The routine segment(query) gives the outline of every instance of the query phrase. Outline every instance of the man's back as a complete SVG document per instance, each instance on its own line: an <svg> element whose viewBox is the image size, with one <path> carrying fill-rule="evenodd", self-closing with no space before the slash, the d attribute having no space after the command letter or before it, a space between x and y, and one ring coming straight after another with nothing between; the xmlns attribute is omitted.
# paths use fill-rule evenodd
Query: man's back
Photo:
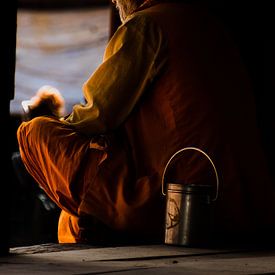
<svg viewBox="0 0 275 275"><path fill-rule="evenodd" d="M173 3L161 3L139 12L150 16L161 28L164 35L168 40L168 59L167 66L162 74L155 82L151 91L147 91L144 99L125 124L127 129L136 164L138 176L143 177L147 175L149 183L159 185L161 174L166 163L173 153L182 148L192 146L199 148L211 156L216 166L221 179L218 198L214 205L214 224L216 232L242 233L274 226L274 187L268 174L266 162L261 146L259 132L257 126L253 94L249 78L237 48L223 28L222 24L208 14L206 10L193 5ZM171 179L185 183L211 183L215 186L215 178L211 166L207 160L195 152L182 155Z"/></svg>

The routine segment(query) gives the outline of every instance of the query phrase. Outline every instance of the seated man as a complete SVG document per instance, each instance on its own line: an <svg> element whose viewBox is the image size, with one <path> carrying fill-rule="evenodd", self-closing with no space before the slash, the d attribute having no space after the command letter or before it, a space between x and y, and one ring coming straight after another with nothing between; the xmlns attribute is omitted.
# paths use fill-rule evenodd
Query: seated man
<svg viewBox="0 0 275 275"><path fill-rule="evenodd" d="M230 236L274 229L275 222L275 191L266 166L266 161L260 143L260 135L257 128L254 103L250 81L237 49L219 22L211 16L207 9L189 1L141 0L113 0L119 10L122 23L107 45L102 64L98 68L83 85L83 92L86 102L75 106L69 115L60 119L52 117L37 117L20 125L17 134L22 159L28 171L56 204L62 209L59 221L58 236L60 243L95 242L103 231L96 229L98 224L136 240L162 241L164 234L165 198L161 193L163 172L167 162L176 151L186 147L195 147L207 153L214 162L220 178L220 185L217 198L213 204L213 234ZM196 184L215 183L215 177L207 159L196 153L188 153L169 174L169 180Z"/></svg>

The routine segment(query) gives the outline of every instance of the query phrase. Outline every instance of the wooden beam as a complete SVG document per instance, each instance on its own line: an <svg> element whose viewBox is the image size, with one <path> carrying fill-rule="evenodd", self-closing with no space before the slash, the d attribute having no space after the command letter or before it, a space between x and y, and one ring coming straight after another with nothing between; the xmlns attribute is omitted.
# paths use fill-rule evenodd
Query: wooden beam
<svg viewBox="0 0 275 275"><path fill-rule="evenodd" d="M11 188L11 154L10 145L11 136L10 113L10 101L14 95L14 85L16 50L16 21L17 5L16 0L10 0L0 7L2 7L2 15L6 15L0 17L1 35L1 49L0 56L1 54L0 72L1 94L0 121L1 129L2 127L0 142L1 146L0 161L0 215L1 219L0 232L0 256L9 253L10 212Z"/></svg>

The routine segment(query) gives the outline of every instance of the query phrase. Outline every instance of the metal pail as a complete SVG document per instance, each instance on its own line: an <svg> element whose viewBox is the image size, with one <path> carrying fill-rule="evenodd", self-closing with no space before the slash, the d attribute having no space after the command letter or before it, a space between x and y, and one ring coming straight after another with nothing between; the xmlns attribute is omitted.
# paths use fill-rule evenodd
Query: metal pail
<svg viewBox="0 0 275 275"><path fill-rule="evenodd" d="M164 171L162 180L163 194L167 195L165 220L165 243L167 244L187 246L204 246L208 244L210 238L211 220L211 212L212 202L216 200L218 196L219 180L215 165L207 154L201 150L195 147L187 147L178 151L171 157L166 166ZM164 187L165 173L172 159L181 152L189 149L196 150L204 154L210 161L214 169L216 177L216 195L213 199L213 193L214 185L183 184L177 183L167 183L167 194L164 191Z"/></svg>
<svg viewBox="0 0 275 275"><path fill-rule="evenodd" d="M166 215L165 226L165 243L170 244L187 246L204 245L208 242L209 236L211 197L213 186L205 185L186 184L186 185L173 183L169 183L167 190Z"/></svg>

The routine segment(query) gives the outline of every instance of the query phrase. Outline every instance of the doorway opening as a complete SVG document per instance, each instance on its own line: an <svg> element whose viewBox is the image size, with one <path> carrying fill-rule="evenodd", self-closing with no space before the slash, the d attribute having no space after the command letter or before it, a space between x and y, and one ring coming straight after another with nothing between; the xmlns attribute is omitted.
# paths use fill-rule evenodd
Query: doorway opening
<svg viewBox="0 0 275 275"><path fill-rule="evenodd" d="M89 77L101 62L105 47L109 39L110 1L102 0L64 0L60 1L50 0L19 0L17 15L16 67L15 72L15 95L10 104L10 109L13 131L12 151L16 154L18 150L16 135L17 128L22 121L23 112L22 101L27 100L34 96L37 90L44 85L50 85L56 87L64 97L65 103L65 114L70 112L73 105L83 101L82 92L82 85ZM10 222L10 247L32 245L57 241L57 226L59 210L49 199L43 191L31 179L28 184L23 184L14 172L12 182L12 197Z"/></svg>

